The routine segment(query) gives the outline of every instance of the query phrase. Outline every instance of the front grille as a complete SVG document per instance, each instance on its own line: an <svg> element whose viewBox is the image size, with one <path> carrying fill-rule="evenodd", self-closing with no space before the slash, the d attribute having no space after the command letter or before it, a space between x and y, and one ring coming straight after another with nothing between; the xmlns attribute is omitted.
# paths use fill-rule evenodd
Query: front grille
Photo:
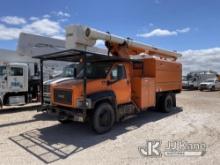
<svg viewBox="0 0 220 165"><path fill-rule="evenodd" d="M55 89L54 94L54 101L57 103L65 104L70 105L72 105L72 91L70 90L65 90Z"/></svg>
<svg viewBox="0 0 220 165"><path fill-rule="evenodd" d="M43 85L43 92L46 93L50 93L50 85Z"/></svg>
<svg viewBox="0 0 220 165"><path fill-rule="evenodd" d="M205 88L208 86L205 84L201 84L200 87Z"/></svg>

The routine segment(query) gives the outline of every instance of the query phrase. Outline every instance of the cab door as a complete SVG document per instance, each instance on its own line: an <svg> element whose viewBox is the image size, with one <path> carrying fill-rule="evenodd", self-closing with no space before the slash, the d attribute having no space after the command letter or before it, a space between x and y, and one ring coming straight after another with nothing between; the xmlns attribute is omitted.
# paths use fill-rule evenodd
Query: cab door
<svg viewBox="0 0 220 165"><path fill-rule="evenodd" d="M26 78L27 80L28 76L27 74L26 76L26 67L17 65L10 65L9 69L8 82L8 87L10 91L15 92L21 92L29 90L27 88Z"/></svg>
<svg viewBox="0 0 220 165"><path fill-rule="evenodd" d="M215 81L216 85L216 88L219 89L220 89L220 81L218 80Z"/></svg>
<svg viewBox="0 0 220 165"><path fill-rule="evenodd" d="M5 65L0 65L0 91L3 92L7 92L8 91L7 86L7 66Z"/></svg>
<svg viewBox="0 0 220 165"><path fill-rule="evenodd" d="M110 72L110 76L109 74L110 80L111 88L115 94L116 96L117 104L122 104L127 103L131 101L131 87L130 78L128 73L128 69L126 70L125 64L117 64L113 66Z"/></svg>

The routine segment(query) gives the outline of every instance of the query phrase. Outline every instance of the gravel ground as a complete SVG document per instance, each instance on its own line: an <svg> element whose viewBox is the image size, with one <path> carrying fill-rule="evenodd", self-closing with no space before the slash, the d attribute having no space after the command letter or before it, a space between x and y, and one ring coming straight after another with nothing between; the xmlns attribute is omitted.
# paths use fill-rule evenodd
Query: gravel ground
<svg viewBox="0 0 220 165"><path fill-rule="evenodd" d="M90 129L88 125L80 123L71 123L66 125L62 125L57 122L55 117L28 109L23 111L19 110L13 110L0 112L0 164L9 165L18 164L43 164L47 163L54 164L142 164L209 164L220 164L220 92L184 91L177 96L177 104L180 108L176 108L172 113L166 114L150 110L140 114L136 117L115 125L112 131L103 135L97 135ZM161 148L162 152L167 145L168 141L183 140L192 143L206 143L206 153L202 156L164 156L163 151L161 157L149 157L141 155L138 149L141 146L145 146L147 140L152 140L154 139L162 141Z"/></svg>

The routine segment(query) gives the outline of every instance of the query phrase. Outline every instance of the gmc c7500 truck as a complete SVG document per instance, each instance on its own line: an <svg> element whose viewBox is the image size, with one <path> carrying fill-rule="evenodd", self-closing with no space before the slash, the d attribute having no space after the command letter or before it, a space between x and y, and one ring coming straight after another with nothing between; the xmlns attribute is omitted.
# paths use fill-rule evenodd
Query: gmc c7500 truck
<svg viewBox="0 0 220 165"><path fill-rule="evenodd" d="M115 122L119 121L129 114L144 111L151 107L156 107L163 112L170 112L176 105L176 94L181 92L182 86L182 65L175 60L179 55L175 52L167 51L143 45L133 41L133 43L129 42L124 39L122 41L114 36L111 36L111 40L106 39L106 44L111 54L105 55L87 51L75 49L71 49L55 53L43 55L36 57L40 59L42 67L44 61L51 60L65 61L79 63L82 67L75 79L66 80L52 86L51 89L51 105L42 106L42 108L58 115L58 119L62 124L72 120L81 122L90 121L94 130L98 133L103 133L109 131ZM103 39L103 33L97 35L97 31L89 29L87 29L85 34L89 37L89 35L98 36ZM146 52L146 54L133 57L128 55L134 55L135 50L138 55L142 52ZM75 36L67 33L67 36ZM109 35L109 33L105 33L105 35Z"/></svg>

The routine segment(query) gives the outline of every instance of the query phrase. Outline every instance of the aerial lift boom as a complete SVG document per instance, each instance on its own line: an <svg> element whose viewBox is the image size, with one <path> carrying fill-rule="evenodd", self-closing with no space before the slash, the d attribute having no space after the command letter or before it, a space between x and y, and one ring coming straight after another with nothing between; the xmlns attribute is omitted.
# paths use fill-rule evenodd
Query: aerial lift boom
<svg viewBox="0 0 220 165"><path fill-rule="evenodd" d="M105 41L105 44L108 49L109 53L113 55L128 58L133 55L145 54L155 56L159 56L160 58L171 59L175 61L178 57L182 56L176 52L174 52L162 49L157 48L147 45L143 43L137 42L129 38L123 38L119 36L113 35L107 32L103 32L95 29L79 25L73 25L66 28L67 33L66 38L67 36L66 45L67 49L75 47L78 44L79 45L84 48L87 46L94 46L96 40L101 40ZM77 44L73 44L73 43L77 43Z"/></svg>

